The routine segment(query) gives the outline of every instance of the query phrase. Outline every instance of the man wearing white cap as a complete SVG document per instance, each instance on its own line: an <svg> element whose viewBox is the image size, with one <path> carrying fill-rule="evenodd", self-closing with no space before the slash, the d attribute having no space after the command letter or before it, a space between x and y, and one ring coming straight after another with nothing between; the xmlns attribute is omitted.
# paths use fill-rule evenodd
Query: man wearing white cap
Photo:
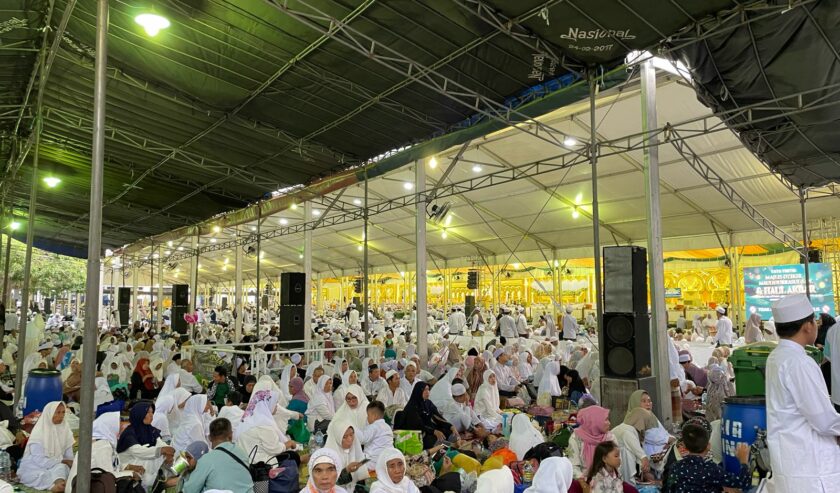
<svg viewBox="0 0 840 493"><path fill-rule="evenodd" d="M570 305L565 308L565 313L562 320L563 334L563 339L568 340L575 341L577 338L579 327L578 322L572 314L572 309Z"/></svg>
<svg viewBox="0 0 840 493"><path fill-rule="evenodd" d="M356 308L356 304L350 304L350 310L348 314L348 327L352 329L358 330L361 328L360 315L359 311Z"/></svg>
<svg viewBox="0 0 840 493"><path fill-rule="evenodd" d="M394 370L388 370L385 375L386 386L381 389L378 394L376 400L381 401L386 408L394 407L399 410L403 409L407 403L408 399L405 393L401 388L401 379L399 373Z"/></svg>
<svg viewBox="0 0 840 493"><path fill-rule="evenodd" d="M497 363L492 369L496 376L497 386L500 396L505 397L515 397L521 385L514 375L512 369L512 361L504 349L499 348L493 353L493 357L496 359Z"/></svg>
<svg viewBox="0 0 840 493"><path fill-rule="evenodd" d="M506 307L501 307L502 315L499 322L500 335L508 340L512 340L517 337L516 323L510 313L510 309Z"/></svg>
<svg viewBox="0 0 840 493"><path fill-rule="evenodd" d="M813 307L804 293L785 297L771 305L780 342L767 359L766 387L768 422L768 444L773 475L768 491L778 493L819 493L840 492L840 415L833 409L819 366L805 351L805 346L814 344L818 333Z"/></svg>
<svg viewBox="0 0 840 493"><path fill-rule="evenodd" d="M717 331L715 338L715 342L717 346L724 346L731 347L732 345L733 331L733 325L731 320L726 315L726 309L721 306L717 306L716 311L718 320L716 325Z"/></svg>

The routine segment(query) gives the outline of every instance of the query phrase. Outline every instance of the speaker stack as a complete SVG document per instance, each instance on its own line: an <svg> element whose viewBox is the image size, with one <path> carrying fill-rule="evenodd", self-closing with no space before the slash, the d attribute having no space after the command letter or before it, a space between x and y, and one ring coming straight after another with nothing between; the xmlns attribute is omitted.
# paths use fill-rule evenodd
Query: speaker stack
<svg viewBox="0 0 840 493"><path fill-rule="evenodd" d="M304 313L306 281L305 273L291 272L281 273L280 286L279 331L278 339L281 343L285 341L299 341L305 339L305 329L306 323Z"/></svg>
<svg viewBox="0 0 840 493"><path fill-rule="evenodd" d="M646 249L634 246L603 247L604 273L603 327L599 329L599 341L602 375L602 389L603 405L611 410L611 421L620 422L625 413L630 394L639 389L647 390L653 399L657 399L655 379L652 375L650 335L650 319L648 313Z"/></svg>
<svg viewBox="0 0 840 493"><path fill-rule="evenodd" d="M129 319L131 304L132 292L132 288L128 287L118 287L117 306L121 329L127 329L129 324Z"/></svg>
<svg viewBox="0 0 840 493"><path fill-rule="evenodd" d="M188 335L188 325L183 316L189 312L189 285L183 284L176 284L172 286L171 328L183 336Z"/></svg>

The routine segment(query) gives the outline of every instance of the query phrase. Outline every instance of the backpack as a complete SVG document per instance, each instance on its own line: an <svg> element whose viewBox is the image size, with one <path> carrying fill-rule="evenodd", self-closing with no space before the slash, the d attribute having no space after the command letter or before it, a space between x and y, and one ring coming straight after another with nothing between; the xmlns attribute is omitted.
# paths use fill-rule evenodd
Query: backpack
<svg viewBox="0 0 840 493"><path fill-rule="evenodd" d="M117 493L116 481L115 477L112 473L107 472L100 468L92 468L90 475L90 488L89 493ZM75 476L72 482L73 490L78 492L77 482L78 476Z"/></svg>

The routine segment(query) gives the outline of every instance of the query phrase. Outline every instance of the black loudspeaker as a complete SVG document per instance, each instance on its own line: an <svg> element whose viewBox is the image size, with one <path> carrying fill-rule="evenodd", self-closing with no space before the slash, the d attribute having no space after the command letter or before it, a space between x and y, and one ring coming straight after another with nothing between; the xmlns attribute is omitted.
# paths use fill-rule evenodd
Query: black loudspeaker
<svg viewBox="0 0 840 493"><path fill-rule="evenodd" d="M471 295L466 295L465 298L464 308L464 312L469 316L469 314L471 314L475 307L475 296Z"/></svg>
<svg viewBox="0 0 840 493"><path fill-rule="evenodd" d="M261 309L267 309L269 305L269 296L264 294L261 298Z"/></svg>
<svg viewBox="0 0 840 493"><path fill-rule="evenodd" d="M172 330L182 335L186 335L188 331L188 325L184 318L185 314L189 313L189 306L175 305L171 309L171 326Z"/></svg>
<svg viewBox="0 0 840 493"><path fill-rule="evenodd" d="M223 310L227 309L228 305L228 297L226 296L222 296L221 301L221 309Z"/></svg>
<svg viewBox="0 0 840 493"><path fill-rule="evenodd" d="M131 294L132 288L128 287L118 287L118 305L131 305Z"/></svg>
<svg viewBox="0 0 840 493"><path fill-rule="evenodd" d="M132 288L128 287L118 287L117 302L117 306L119 314L120 325L122 329L128 328L131 308Z"/></svg>
<svg viewBox="0 0 840 493"><path fill-rule="evenodd" d="M295 341L300 341L304 339L305 335L304 331L305 329L304 306L300 305L287 305L285 306L280 306L279 313L279 327L278 342Z"/></svg>
<svg viewBox="0 0 840 493"><path fill-rule="evenodd" d="M648 309L647 299L647 266L646 251L643 247L631 246L603 247L604 267L604 295L603 312L624 313L647 313Z"/></svg>
<svg viewBox="0 0 840 493"><path fill-rule="evenodd" d="M305 296L306 280L305 273L290 272L281 273L280 301L280 305L305 305Z"/></svg>
<svg viewBox="0 0 840 493"><path fill-rule="evenodd" d="M652 376L650 341L650 321L647 313L637 314L613 313L604 313L603 318L603 328L600 334L600 340L603 374L608 377L619 378L643 378Z"/></svg>
<svg viewBox="0 0 840 493"><path fill-rule="evenodd" d="M53 313L52 312L51 305L51 298L44 298L44 313L49 314Z"/></svg>
<svg viewBox="0 0 840 493"><path fill-rule="evenodd" d="M183 284L176 284L172 286L172 306L180 306L189 307L189 285Z"/></svg>
<svg viewBox="0 0 840 493"><path fill-rule="evenodd" d="M468 289L478 289L479 279L478 272L474 270L470 270L468 273L467 286Z"/></svg>
<svg viewBox="0 0 840 493"><path fill-rule="evenodd" d="M809 248L808 253L808 260L809 264L812 263L822 263L823 260L822 255L822 250L815 248ZM804 258L800 256L800 263L804 265Z"/></svg>

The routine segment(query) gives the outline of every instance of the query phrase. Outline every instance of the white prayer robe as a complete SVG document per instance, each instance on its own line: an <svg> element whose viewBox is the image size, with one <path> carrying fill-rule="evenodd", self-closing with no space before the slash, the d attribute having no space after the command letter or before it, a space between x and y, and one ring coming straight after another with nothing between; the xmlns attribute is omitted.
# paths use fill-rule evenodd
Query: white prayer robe
<svg viewBox="0 0 840 493"><path fill-rule="evenodd" d="M831 404L819 366L805 351L803 347L793 341L782 339L767 359L766 383L768 423L768 446L770 453L773 477L767 491L778 493L835 493L840 491L840 448L837 441L840 436L840 417Z"/></svg>

